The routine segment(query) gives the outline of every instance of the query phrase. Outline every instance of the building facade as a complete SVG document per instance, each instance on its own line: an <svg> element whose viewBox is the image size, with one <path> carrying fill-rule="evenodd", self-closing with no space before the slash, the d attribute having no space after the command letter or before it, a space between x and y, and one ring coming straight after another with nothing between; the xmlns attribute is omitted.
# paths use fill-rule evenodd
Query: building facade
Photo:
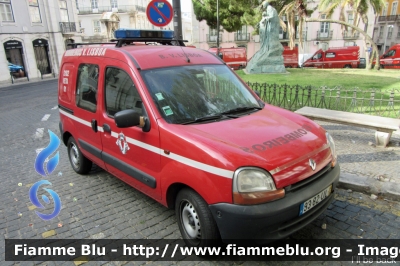
<svg viewBox="0 0 400 266"><path fill-rule="evenodd" d="M62 56L66 48L66 44L72 41L80 41L79 27L77 24L77 16L75 10L75 2L63 0L0 0L0 40L2 44L0 47L0 62L5 62L0 65L0 83L6 83L11 82L16 79L39 79L48 76L53 76L58 75ZM24 71L13 72L9 72L9 63L22 67Z"/></svg>
<svg viewBox="0 0 400 266"><path fill-rule="evenodd" d="M374 30L373 37L374 42L377 44L380 54L381 55L391 47L395 44L400 42L400 20L399 7L398 0L387 0L384 7L379 15L376 17Z"/></svg>
<svg viewBox="0 0 400 266"><path fill-rule="evenodd" d="M119 28L150 29L164 29L173 30L173 22L161 28L152 25L147 18L146 9L151 0L76 0L77 10L80 28L83 35L83 41L98 42L106 42L114 38L114 31ZM191 15L186 13L182 13L182 24L183 38L191 41L192 30L191 23ZM172 5L171 0L169 1Z"/></svg>
<svg viewBox="0 0 400 266"><path fill-rule="evenodd" d="M295 45L299 47L299 53L302 58L306 58L312 55L319 49L326 49L329 47L360 46L360 57L365 57L365 52L368 48L365 45L364 38L357 32L350 30L343 29L340 24L323 22L309 22L304 25L302 36L300 36L298 26L296 27L295 41ZM224 48L244 46L247 47L247 59L251 58L260 48L260 39L258 35L253 35L254 29L250 26L244 26L238 32L229 33L224 30L220 31L220 47ZM194 45L199 48L207 50L211 47L216 47L217 34L215 29L210 29L205 21L193 21L193 35L195 40ZM309 1L306 8L316 10L312 13L311 18L328 18L326 15L318 11L317 6L319 1ZM374 26L375 16L371 8L367 14L369 23L367 33L372 36ZM280 32L280 41L285 46L289 44L288 34L281 29ZM346 21L353 25L354 17L350 9L345 11ZM339 10L335 10L330 19L339 20ZM359 28L364 29L364 24L360 20ZM287 24L287 20L284 16L280 18Z"/></svg>

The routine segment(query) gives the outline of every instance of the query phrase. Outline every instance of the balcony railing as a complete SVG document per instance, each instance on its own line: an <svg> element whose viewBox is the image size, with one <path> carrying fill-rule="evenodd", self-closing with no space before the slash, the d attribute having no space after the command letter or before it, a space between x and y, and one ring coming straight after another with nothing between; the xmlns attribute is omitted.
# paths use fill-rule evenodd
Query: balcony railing
<svg viewBox="0 0 400 266"><path fill-rule="evenodd" d="M59 23L60 27L60 30L63 35L65 33L76 32L76 23L74 22L61 22Z"/></svg>
<svg viewBox="0 0 400 266"><path fill-rule="evenodd" d="M355 31L343 31L343 39L348 39L346 40L353 39L358 39L360 35L360 33Z"/></svg>
<svg viewBox="0 0 400 266"><path fill-rule="evenodd" d="M398 19L398 15L391 15L387 16L379 16L378 18L378 22L392 21L396 21Z"/></svg>
<svg viewBox="0 0 400 266"><path fill-rule="evenodd" d="M124 5L120 6L116 7L118 8L113 8L110 6L98 6L100 7L94 9L91 7L79 7L78 10L78 15L89 14L93 14L107 12L113 12L124 13L134 11L142 12L146 12L146 7L137 5Z"/></svg>
<svg viewBox="0 0 400 266"><path fill-rule="evenodd" d="M235 33L234 36L234 41L249 41L250 39L250 35L249 33L245 34L247 33Z"/></svg>
<svg viewBox="0 0 400 266"><path fill-rule="evenodd" d="M208 34L206 35L207 41L207 42L216 43L217 41L217 35L212 35ZM220 34L219 37L219 42L222 42L222 34Z"/></svg>
<svg viewBox="0 0 400 266"><path fill-rule="evenodd" d="M288 39L288 35L287 32L282 32L284 33L279 33L279 40L287 40Z"/></svg>
<svg viewBox="0 0 400 266"><path fill-rule="evenodd" d="M331 31L325 32L323 32L317 31L317 35L316 39L319 40L325 40L332 39L333 33L332 29Z"/></svg>

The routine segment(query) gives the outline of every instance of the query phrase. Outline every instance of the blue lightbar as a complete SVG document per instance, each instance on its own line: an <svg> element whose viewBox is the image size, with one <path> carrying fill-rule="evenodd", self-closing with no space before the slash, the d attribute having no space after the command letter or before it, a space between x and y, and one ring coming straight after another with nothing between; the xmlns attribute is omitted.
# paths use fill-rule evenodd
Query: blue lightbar
<svg viewBox="0 0 400 266"><path fill-rule="evenodd" d="M168 30L146 30L130 29L126 29L122 28L117 30L114 33L116 39L133 38L146 38L165 39L173 39L174 33L174 31Z"/></svg>

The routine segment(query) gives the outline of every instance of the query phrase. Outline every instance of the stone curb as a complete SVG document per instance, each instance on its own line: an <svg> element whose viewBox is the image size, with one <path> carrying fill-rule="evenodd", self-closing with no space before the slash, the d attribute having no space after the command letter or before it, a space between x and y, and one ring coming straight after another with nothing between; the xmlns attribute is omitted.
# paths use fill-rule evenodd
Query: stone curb
<svg viewBox="0 0 400 266"><path fill-rule="evenodd" d="M339 187L342 188L364 193L371 195L372 194L384 197L384 198L396 201L400 201L400 184L391 182L384 182L380 181L370 178L356 175L344 172L341 172L339 180Z"/></svg>

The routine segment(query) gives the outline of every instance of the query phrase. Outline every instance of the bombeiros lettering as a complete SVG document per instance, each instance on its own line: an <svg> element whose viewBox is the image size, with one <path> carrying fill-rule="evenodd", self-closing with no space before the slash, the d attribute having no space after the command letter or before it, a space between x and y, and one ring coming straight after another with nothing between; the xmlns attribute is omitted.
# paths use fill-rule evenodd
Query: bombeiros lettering
<svg viewBox="0 0 400 266"><path fill-rule="evenodd" d="M100 48L96 47L98 48L81 48L68 50L65 52L65 56L105 56L105 54L107 50L107 48Z"/></svg>

